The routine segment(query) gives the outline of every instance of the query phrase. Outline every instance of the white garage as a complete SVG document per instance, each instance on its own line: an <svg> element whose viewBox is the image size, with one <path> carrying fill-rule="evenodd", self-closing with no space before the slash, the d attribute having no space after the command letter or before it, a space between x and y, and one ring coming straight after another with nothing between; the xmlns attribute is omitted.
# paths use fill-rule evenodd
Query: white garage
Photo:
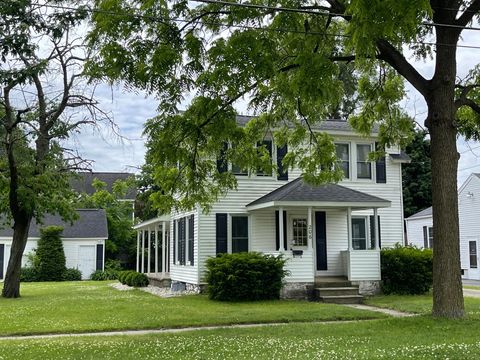
<svg viewBox="0 0 480 360"><path fill-rule="evenodd" d="M95 270L104 270L105 250L105 241L108 237L107 222L105 210L99 209L79 209L77 212L80 218L72 224L63 222L59 216L48 215L44 218L42 226L36 223L31 225L28 240L22 261L22 266L26 265L29 253L36 249L40 234L40 228L52 225L62 226L64 229L62 236L63 245L66 259L66 268L78 268L82 273L82 279L88 279ZM0 281L4 278L9 261L13 230L10 228L0 229Z"/></svg>

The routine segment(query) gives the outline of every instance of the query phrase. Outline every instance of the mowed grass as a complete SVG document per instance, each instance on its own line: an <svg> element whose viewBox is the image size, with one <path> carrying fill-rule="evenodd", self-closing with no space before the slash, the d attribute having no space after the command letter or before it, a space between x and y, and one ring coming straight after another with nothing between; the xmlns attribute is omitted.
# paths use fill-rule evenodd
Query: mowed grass
<svg viewBox="0 0 480 360"><path fill-rule="evenodd" d="M163 359L330 359L480 359L480 322L476 320L462 320L456 321L434 320L426 316L418 316L413 318L393 319L347 323L300 323L257 328L239 329L204 330L173 334L102 337L90 337L12 341L0 340L0 359Z"/></svg>
<svg viewBox="0 0 480 360"><path fill-rule="evenodd" d="M139 290L121 291L112 288L105 282L65 282L63 283L28 283L21 286L22 297L18 299L8 299L0 298L0 335L84 332L135 329L169 328L226 324L281 322L294 322L382 318L386 316L378 313L348 308L342 306L301 301L270 301L229 303L212 301L203 295L187 296L171 298L161 298Z"/></svg>
<svg viewBox="0 0 480 360"><path fill-rule="evenodd" d="M365 300L365 304L386 308L407 312L426 315L431 313L433 301L431 292L430 294L412 296L394 295L376 296ZM480 298L464 297L465 309L467 317L480 320Z"/></svg>

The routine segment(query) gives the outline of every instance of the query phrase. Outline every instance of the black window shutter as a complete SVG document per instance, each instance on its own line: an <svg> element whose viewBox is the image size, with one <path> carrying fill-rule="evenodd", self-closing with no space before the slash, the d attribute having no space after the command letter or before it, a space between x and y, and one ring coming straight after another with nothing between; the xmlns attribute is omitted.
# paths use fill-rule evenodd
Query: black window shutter
<svg viewBox="0 0 480 360"><path fill-rule="evenodd" d="M178 251L179 255L179 259L180 265L185 265L186 259L186 222L186 218L184 217L179 220L179 249Z"/></svg>
<svg viewBox="0 0 480 360"><path fill-rule="evenodd" d="M371 247L373 250L375 243L375 227L374 216L369 216L370 226ZM380 217L379 215L377 216L378 222L379 230L378 234L379 248L381 248L381 232Z"/></svg>
<svg viewBox="0 0 480 360"><path fill-rule="evenodd" d="M3 270L4 272L4 250L5 246L4 244L0 244L0 279L3 279L4 275Z"/></svg>
<svg viewBox="0 0 480 360"><path fill-rule="evenodd" d="M228 249L227 248L227 214L225 213L217 213L216 216L216 254L223 253L227 253Z"/></svg>
<svg viewBox="0 0 480 360"><path fill-rule="evenodd" d="M288 180L288 168L284 168L283 163L282 164L283 159L287 153L288 149L286 144L285 146L281 147L277 147L277 166L278 172L277 179L280 180Z"/></svg>
<svg viewBox="0 0 480 360"><path fill-rule="evenodd" d="M220 153L217 159L217 169L219 173L223 173L227 171L228 171L228 163L226 158L226 154L228 147L228 143L226 142L224 142L220 151Z"/></svg>
<svg viewBox="0 0 480 360"><path fill-rule="evenodd" d="M173 260L173 264L175 265L177 260L176 257L177 237L177 233L176 235L177 230L176 228L177 220L173 220L173 256L172 255Z"/></svg>
<svg viewBox="0 0 480 360"><path fill-rule="evenodd" d="M190 265L194 265L194 215L191 215L188 219L188 227L189 231L188 244L188 260L190 263Z"/></svg>
<svg viewBox="0 0 480 360"><path fill-rule="evenodd" d="M424 248L428 248L428 227L426 226L423 227L424 244Z"/></svg>
<svg viewBox="0 0 480 360"><path fill-rule="evenodd" d="M379 183L386 183L386 160L385 156L382 156L382 157L376 160L376 182ZM376 152L380 150L378 143L375 143Z"/></svg>
<svg viewBox="0 0 480 360"><path fill-rule="evenodd" d="M278 251L280 247L279 232L279 210L275 211L275 233L276 247L276 251Z"/></svg>
<svg viewBox="0 0 480 360"><path fill-rule="evenodd" d="M104 245L102 244L97 244L96 249L96 270L103 270L103 263Z"/></svg>
<svg viewBox="0 0 480 360"><path fill-rule="evenodd" d="M279 227L279 210L275 211L275 226L276 246L276 251L280 250L279 228ZM283 211L283 230L284 240L283 238L284 244L284 249L286 250L288 249L287 238L287 218L286 211Z"/></svg>

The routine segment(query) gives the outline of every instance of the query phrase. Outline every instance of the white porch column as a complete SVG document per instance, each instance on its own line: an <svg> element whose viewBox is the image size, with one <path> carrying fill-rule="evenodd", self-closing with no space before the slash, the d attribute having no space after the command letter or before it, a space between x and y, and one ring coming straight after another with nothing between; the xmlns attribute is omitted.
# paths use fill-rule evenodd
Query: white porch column
<svg viewBox="0 0 480 360"><path fill-rule="evenodd" d="M140 247L140 230L137 230L137 248L136 265L136 271L139 272L140 262L139 264Z"/></svg>
<svg viewBox="0 0 480 360"><path fill-rule="evenodd" d="M281 206L279 209L279 222L278 226L279 230L279 251L283 251L282 252L286 251L284 243L284 237L285 237L284 233L284 229L283 222L284 224L283 213L283 209Z"/></svg>
<svg viewBox="0 0 480 360"><path fill-rule="evenodd" d="M308 207L307 226L307 249L309 250L313 248L313 240L312 213L312 207Z"/></svg>
<svg viewBox="0 0 480 360"><path fill-rule="evenodd" d="M142 240L141 253L141 272L144 273L145 271L144 267L145 263L144 258L145 260L145 231L146 230L142 229L142 237L141 242Z"/></svg>
<svg viewBox="0 0 480 360"><path fill-rule="evenodd" d="M148 253L147 268L147 272L150 273L151 271L151 230L149 226L148 231Z"/></svg>
<svg viewBox="0 0 480 360"><path fill-rule="evenodd" d="M376 208L373 209L374 213L374 237L375 243L374 247L376 250L379 249L379 232L378 213L378 209Z"/></svg>
<svg viewBox="0 0 480 360"><path fill-rule="evenodd" d="M162 274L164 275L166 272L166 265L167 259L166 248L167 250L166 243L166 223L164 220L162 223Z"/></svg>
<svg viewBox="0 0 480 360"><path fill-rule="evenodd" d="M157 273L158 273L158 225L159 224L155 225L155 267L154 272Z"/></svg>
<svg viewBox="0 0 480 360"><path fill-rule="evenodd" d="M347 210L347 220L348 238L348 247L349 251L353 250L352 235L352 211L350 207L348 207Z"/></svg>

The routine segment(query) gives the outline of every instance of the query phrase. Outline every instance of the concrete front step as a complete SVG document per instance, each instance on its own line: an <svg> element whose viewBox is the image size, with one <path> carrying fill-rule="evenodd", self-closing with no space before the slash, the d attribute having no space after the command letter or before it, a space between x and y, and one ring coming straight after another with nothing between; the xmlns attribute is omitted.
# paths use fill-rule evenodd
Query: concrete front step
<svg viewBox="0 0 480 360"><path fill-rule="evenodd" d="M319 300L324 302L325 303L346 304L361 304L363 301L363 296L359 295L337 295L335 296L321 296L320 295Z"/></svg>
<svg viewBox="0 0 480 360"><path fill-rule="evenodd" d="M330 281L326 282L320 281L315 282L315 287L318 288L336 288L351 287L352 285L350 281L344 280L346 281L338 280L336 281Z"/></svg>
<svg viewBox="0 0 480 360"><path fill-rule="evenodd" d="M347 295L358 295L358 287L352 286L348 287L325 287L317 288L315 289L319 297L322 296L326 296Z"/></svg>

